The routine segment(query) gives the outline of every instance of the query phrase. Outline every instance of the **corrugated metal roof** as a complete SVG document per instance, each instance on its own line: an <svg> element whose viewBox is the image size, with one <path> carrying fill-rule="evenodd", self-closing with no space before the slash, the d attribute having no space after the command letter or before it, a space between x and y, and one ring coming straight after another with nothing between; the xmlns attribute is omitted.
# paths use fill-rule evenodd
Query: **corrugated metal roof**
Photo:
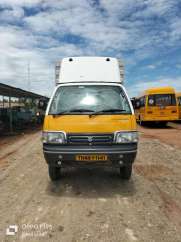
<svg viewBox="0 0 181 242"><path fill-rule="evenodd" d="M8 96L20 98L22 97L31 98L45 98L49 99L45 96L43 96L36 93L31 92L18 88L11 86L1 83L0 84L0 95L4 96Z"/></svg>

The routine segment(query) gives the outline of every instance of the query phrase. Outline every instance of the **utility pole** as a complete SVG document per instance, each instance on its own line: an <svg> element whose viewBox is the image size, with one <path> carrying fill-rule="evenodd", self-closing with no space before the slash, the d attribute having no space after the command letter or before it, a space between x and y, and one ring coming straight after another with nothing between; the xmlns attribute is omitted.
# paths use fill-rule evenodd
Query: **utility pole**
<svg viewBox="0 0 181 242"><path fill-rule="evenodd" d="M11 90L9 93L9 111L10 111L9 115L10 113L9 118L9 125L10 133L14 132L13 131L13 116L12 111L11 100L12 102L11 97Z"/></svg>
<svg viewBox="0 0 181 242"><path fill-rule="evenodd" d="M27 72L27 77L28 81L27 79L28 83L28 91L32 92L31 91L31 85L30 72L30 61L28 61Z"/></svg>

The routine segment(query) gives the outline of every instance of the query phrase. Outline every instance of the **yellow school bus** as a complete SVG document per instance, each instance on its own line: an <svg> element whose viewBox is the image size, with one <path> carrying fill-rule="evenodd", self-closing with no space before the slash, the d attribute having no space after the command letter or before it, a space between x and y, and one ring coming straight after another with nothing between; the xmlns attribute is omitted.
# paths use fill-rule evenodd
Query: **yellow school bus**
<svg viewBox="0 0 181 242"><path fill-rule="evenodd" d="M152 88L145 90L141 96L137 98L136 97L135 107L136 119L141 125L145 122L161 122L165 124L169 121L173 121L178 120L178 116L179 114L175 90L171 87L160 87L158 88Z"/></svg>
<svg viewBox="0 0 181 242"><path fill-rule="evenodd" d="M177 98L178 105L179 111L179 120L181 120L181 92L180 92L176 94Z"/></svg>

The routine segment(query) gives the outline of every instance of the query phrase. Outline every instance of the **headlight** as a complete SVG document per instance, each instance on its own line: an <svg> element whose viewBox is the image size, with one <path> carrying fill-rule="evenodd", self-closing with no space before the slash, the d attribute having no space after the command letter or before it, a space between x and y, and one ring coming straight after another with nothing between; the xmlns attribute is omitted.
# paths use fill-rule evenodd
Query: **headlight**
<svg viewBox="0 0 181 242"><path fill-rule="evenodd" d="M117 132L115 136L115 143L137 143L138 141L138 132L134 131L135 132Z"/></svg>
<svg viewBox="0 0 181 242"><path fill-rule="evenodd" d="M43 132L42 137L43 144L44 143L57 144L61 144L65 143L66 139L65 138L65 134L62 132Z"/></svg>

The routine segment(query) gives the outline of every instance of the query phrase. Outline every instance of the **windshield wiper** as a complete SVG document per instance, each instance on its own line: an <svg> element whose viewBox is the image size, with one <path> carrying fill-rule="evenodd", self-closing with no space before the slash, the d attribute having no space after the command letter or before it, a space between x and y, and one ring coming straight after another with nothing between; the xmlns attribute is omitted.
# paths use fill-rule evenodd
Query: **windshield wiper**
<svg viewBox="0 0 181 242"><path fill-rule="evenodd" d="M90 114L90 118L92 116L101 114L106 113L119 113L127 111L124 109L117 109L111 108L113 109L105 109L94 112Z"/></svg>
<svg viewBox="0 0 181 242"><path fill-rule="evenodd" d="M69 109L71 110L67 110L55 113L50 113L50 115L57 116L67 114L75 113L90 112L89 116L91 117L92 116L101 114L106 113L119 113L127 111L124 109L105 109L97 111L95 111L88 109Z"/></svg>
<svg viewBox="0 0 181 242"><path fill-rule="evenodd" d="M74 113L78 112L77 113L81 112L79 113L86 112L95 112L93 110L87 109L69 109L71 110L67 110L55 113L50 113L50 115L56 116L61 115Z"/></svg>

